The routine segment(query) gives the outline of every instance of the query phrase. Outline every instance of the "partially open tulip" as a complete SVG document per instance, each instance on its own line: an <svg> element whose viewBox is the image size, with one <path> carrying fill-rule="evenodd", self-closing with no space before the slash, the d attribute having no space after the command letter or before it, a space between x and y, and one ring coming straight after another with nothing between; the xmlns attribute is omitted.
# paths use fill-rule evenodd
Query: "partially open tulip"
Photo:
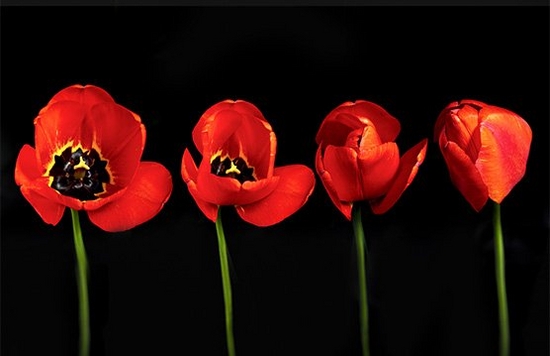
<svg viewBox="0 0 550 356"><path fill-rule="evenodd" d="M139 116L115 102L107 92L93 85L73 85L58 92L40 112L34 121L35 129L35 147L24 144L16 160L15 180L23 195L46 223L56 225L60 220L66 207L76 210L84 210L95 225L109 232L127 230L152 218L159 212L171 194L172 186L171 174L159 163L140 161L145 144L146 132Z"/></svg>
<svg viewBox="0 0 550 356"><path fill-rule="evenodd" d="M528 124L518 115L508 110L473 100L464 100L457 102L452 102L443 109L435 123L434 140L438 143L449 170L451 181L476 211L480 211L489 199L499 204L508 195L511 190L524 176L532 138L532 133Z"/></svg>
<svg viewBox="0 0 550 356"><path fill-rule="evenodd" d="M260 111L251 103L241 100L225 100L210 107L200 118L192 133L194 143L202 157L198 168L189 150L185 149L182 161L181 174L192 196L203 213L212 221L216 221L219 206L235 206L238 213L244 220L258 226L268 226L277 223L291 215L304 205L314 188L315 180L312 170L305 166L297 164L280 167L274 167L277 142L275 133Z"/></svg>
<svg viewBox="0 0 550 356"><path fill-rule="evenodd" d="M377 104L363 100L343 103L330 112L323 121L316 136L318 147L316 154L316 170L333 203L350 221L353 202L368 201L373 212L377 214L384 213L393 206L417 174L418 168L424 160L427 148L427 138L421 141L401 156L395 140L401 128L399 121Z"/></svg>

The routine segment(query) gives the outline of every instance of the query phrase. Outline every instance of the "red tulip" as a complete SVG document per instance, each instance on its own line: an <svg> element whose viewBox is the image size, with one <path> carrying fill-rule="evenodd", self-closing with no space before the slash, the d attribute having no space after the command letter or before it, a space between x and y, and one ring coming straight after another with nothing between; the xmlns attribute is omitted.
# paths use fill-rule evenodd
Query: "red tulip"
<svg viewBox="0 0 550 356"><path fill-rule="evenodd" d="M427 139L422 140L408 151L400 158L398 146L394 141L400 130L400 122L381 107L371 102L360 100L343 103L329 113L322 123L316 136L318 147L316 154L316 169L332 201L348 220L351 220L351 210L354 202L368 200L372 210L375 214L382 214L392 207L412 181L425 157L427 146Z"/></svg>
<svg viewBox="0 0 550 356"><path fill-rule="evenodd" d="M291 215L304 205L314 188L315 180L312 170L303 165L291 165L280 167L274 167L276 148L276 137L271 127L257 107L248 102L240 100L225 100L210 107L202 116L192 132L193 140L202 157L198 169L188 149L185 149L182 160L181 173L190 193L203 213L212 221L216 221L219 206L233 205L243 220L258 226L268 226L279 222Z"/></svg>
<svg viewBox="0 0 550 356"><path fill-rule="evenodd" d="M480 211L489 198L497 203L501 202L524 175L532 137L532 133L528 124L518 115L505 109L472 100L463 100L459 102L451 102L440 114L435 124L434 139L438 143L448 168L452 182L476 211Z"/></svg>
<svg viewBox="0 0 550 356"><path fill-rule="evenodd" d="M35 129L35 149L29 145L23 145L16 162L15 180L23 195L46 223L56 225L61 219L66 207L77 210L85 210L93 223L104 230L112 232L129 229L150 219L158 213L171 194L172 184L170 173L162 165L152 162L139 162L145 145L146 131L138 115L116 103L106 91L95 86L73 85L58 92L40 112L34 121Z"/></svg>

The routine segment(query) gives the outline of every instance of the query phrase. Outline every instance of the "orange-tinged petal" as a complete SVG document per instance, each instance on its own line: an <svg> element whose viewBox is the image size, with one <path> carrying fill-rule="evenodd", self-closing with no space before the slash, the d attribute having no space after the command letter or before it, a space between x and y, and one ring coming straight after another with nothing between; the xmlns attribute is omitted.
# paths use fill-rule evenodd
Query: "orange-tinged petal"
<svg viewBox="0 0 550 356"><path fill-rule="evenodd" d="M15 174L15 181L18 186L29 184L32 181L40 177L41 173L39 167L37 163L36 152L34 148L27 144L25 144L22 148L19 153L16 161Z"/></svg>
<svg viewBox="0 0 550 356"><path fill-rule="evenodd" d="M464 197L476 211L480 211L485 204L488 198L488 190L481 176L476 167L467 154L456 144L452 142L445 142L444 132L440 138L439 145L449 171L451 181Z"/></svg>
<svg viewBox="0 0 550 356"><path fill-rule="evenodd" d="M182 178L186 184L190 181L196 181L198 174L198 170L190 152L188 149L185 149L181 164L181 172Z"/></svg>
<svg viewBox="0 0 550 356"><path fill-rule="evenodd" d="M405 190L411 183L417 174L419 166L422 164L425 158L427 149L427 139L424 139L407 151L402 157L400 161L398 170L396 175L392 182L391 186L384 197L381 199L370 201L372 211L376 214L382 214L388 211L397 201Z"/></svg>
<svg viewBox="0 0 550 356"><path fill-rule="evenodd" d="M323 158L325 170L329 172L332 179L332 182L339 200L350 202L363 200L364 195L362 191L362 185L360 170L358 163L357 151L348 147L337 147L330 145L326 147Z"/></svg>
<svg viewBox="0 0 550 356"><path fill-rule="evenodd" d="M109 102L114 102L114 99L103 89L93 85L87 85L85 86L77 84L68 87L58 92L51 98L46 107L41 110L46 110L48 106L59 101L73 101L89 107L100 103Z"/></svg>
<svg viewBox="0 0 550 356"><path fill-rule="evenodd" d="M200 198L213 204L220 205L246 205L262 199L273 192L279 182L279 178L275 176L267 179L261 179L257 181L246 181L242 184L236 179L228 177L221 177L214 174L210 173L210 163L204 159L199 166L197 181L197 187Z"/></svg>
<svg viewBox="0 0 550 356"><path fill-rule="evenodd" d="M351 211L353 203L341 201L338 197L332 178L329 172L325 169L321 153L322 149L320 145L316 152L315 163L315 167L318 174L324 187L328 194L331 200L338 210L349 220L351 220Z"/></svg>
<svg viewBox="0 0 550 356"><path fill-rule="evenodd" d="M273 192L263 199L248 205L239 205L235 208L242 219L257 226L268 226L273 225L285 219L293 214L303 206L313 191L315 184L315 178L313 172L308 167L301 165L287 165L289 166L277 167L274 171L274 178L280 178L277 187Z"/></svg>
<svg viewBox="0 0 550 356"><path fill-rule="evenodd" d="M369 123L376 127L383 142L389 142L395 140L400 130L400 122L380 106L372 102L361 100L354 102L346 102L340 105L329 113L323 121L316 136L316 141L318 145L324 142L324 145L331 145L341 146L346 137L349 132L366 125Z"/></svg>
<svg viewBox="0 0 550 356"><path fill-rule="evenodd" d="M234 158L238 157L245 158L250 166L254 167L255 174L258 179L270 177L273 169L276 146L276 139L274 134L264 122L248 114L243 114L233 110L223 110L216 113L216 115L212 120L205 123L203 127L203 155L208 158L217 153Z"/></svg>
<svg viewBox="0 0 550 356"><path fill-rule="evenodd" d="M354 106L351 105L352 113L356 115L364 122L367 120L371 122L375 126L379 136L383 142L390 142L395 140L399 133L401 128L399 121L378 104L369 101L361 100L357 100Z"/></svg>
<svg viewBox="0 0 550 356"><path fill-rule="evenodd" d="M79 145L85 148L91 149L94 137L90 126L86 122L87 113L84 107L76 102L62 101L64 102L57 102L51 105L35 119L35 146L38 153L38 163L45 174L53 163L54 155L59 154L61 149L65 148L69 143L74 147Z"/></svg>
<svg viewBox="0 0 550 356"><path fill-rule="evenodd" d="M144 147L146 132L144 127L132 112L117 104L107 103L94 106L90 111L89 119L85 121L90 127L94 135L94 141L103 159L108 160L108 166L111 176L111 184L117 187L115 190L125 187L129 184L137 170Z"/></svg>
<svg viewBox="0 0 550 356"><path fill-rule="evenodd" d="M42 219L46 223L54 226L58 224L62 217L65 209L65 205L61 204L50 196L41 194L52 188L45 187L41 189L27 185L23 185L21 189L22 194ZM50 193L55 194L55 191Z"/></svg>
<svg viewBox="0 0 550 356"><path fill-rule="evenodd" d="M512 189L524 176L532 138L532 132L528 124L519 116L509 111L495 107L488 106L482 110L483 119L480 130L482 147L475 165L487 187L489 196L493 201L500 203L509 193Z"/></svg>
<svg viewBox="0 0 550 356"><path fill-rule="evenodd" d="M363 198L362 200L378 198L385 194L389 188L397 171L400 164L399 151L397 144L393 142L390 142L374 147L368 150L361 151L357 161L357 164L360 176Z"/></svg>
<svg viewBox="0 0 550 356"><path fill-rule="evenodd" d="M198 150L201 154L204 154L203 149L203 141L202 134L205 125L215 119L216 115L219 111L228 110L234 111L238 113L251 115L257 119L263 121L270 131L271 128L257 107L250 103L242 100L231 100L227 99L211 106L201 116L198 122L195 126L192 132L193 141Z"/></svg>
<svg viewBox="0 0 550 356"><path fill-rule="evenodd" d="M165 167L160 164L153 162L142 162L138 168L137 173L124 194L99 209L88 211L88 216L93 223L102 229L109 232L116 232L130 229L151 219L158 214L170 196L172 189L172 181L170 173Z"/></svg>
<svg viewBox="0 0 550 356"><path fill-rule="evenodd" d="M185 148L184 154L182 159L181 174L183 179L186 184L191 195L202 212L205 214L207 218L214 222L216 221L219 207L218 205L210 203L202 199L197 189L196 182L198 174L198 170L189 150Z"/></svg>

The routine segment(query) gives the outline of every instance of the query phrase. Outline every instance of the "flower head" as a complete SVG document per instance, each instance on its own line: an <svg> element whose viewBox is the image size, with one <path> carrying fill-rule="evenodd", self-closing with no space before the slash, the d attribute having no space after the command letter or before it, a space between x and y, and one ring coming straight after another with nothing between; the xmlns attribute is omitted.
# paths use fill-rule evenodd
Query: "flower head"
<svg viewBox="0 0 550 356"><path fill-rule="evenodd" d="M348 220L351 220L351 209L354 202L368 201L374 214L382 214L392 207L412 181L425 157L427 146L427 138L421 141L400 157L398 146L394 141L400 130L400 122L379 105L363 100L352 102L345 102L330 112L323 121L316 136L318 147L316 154L316 170L332 201Z"/></svg>
<svg viewBox="0 0 550 356"><path fill-rule="evenodd" d="M473 100L463 100L459 102L452 102L443 109L436 122L434 132L434 140L438 143L448 168L452 182L476 211L480 211L489 198L499 204L520 180L524 176L532 138L532 133L528 124L518 115L508 110Z"/></svg>
<svg viewBox="0 0 550 356"><path fill-rule="evenodd" d="M15 180L23 195L46 223L56 225L61 219L66 207L77 210L85 210L93 223L104 230L113 232L129 229L150 219L158 213L171 194L172 186L171 176L165 167L157 163L140 161L145 144L146 132L139 116L115 102L107 92L96 86L73 85L58 92L39 113L35 120L35 147L25 144L16 159Z"/></svg>
<svg viewBox="0 0 550 356"><path fill-rule="evenodd" d="M212 221L216 220L219 206L235 206L238 213L244 220L258 226L268 226L279 222L291 215L304 205L314 188L315 180L313 172L306 166L297 164L280 167L274 167L277 142L275 133L260 111L251 103L241 100L225 100L210 107L200 118L192 133L194 143L202 157L198 168L188 149L185 149L182 161L181 174L192 196L203 213Z"/></svg>

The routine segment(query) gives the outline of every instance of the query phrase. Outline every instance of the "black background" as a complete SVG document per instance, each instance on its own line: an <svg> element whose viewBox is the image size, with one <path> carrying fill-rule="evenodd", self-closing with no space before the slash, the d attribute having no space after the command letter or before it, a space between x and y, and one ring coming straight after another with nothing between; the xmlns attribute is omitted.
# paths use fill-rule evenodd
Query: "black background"
<svg viewBox="0 0 550 356"><path fill-rule="evenodd" d="M378 103L401 121L402 130L397 140L402 153L423 138L430 138L427 156L414 181L390 212L377 216L364 209L363 222L369 246L368 274L372 355L497 355L498 323L492 245L492 203L477 214L453 186L431 131L438 114L450 101L469 98L508 108L526 119L534 133L526 174L502 203L512 355L548 355L549 14L548 7L155 7L3 7L1 11L1 159L2 355L76 355L78 320L71 221L68 212L57 226L46 225L22 196L13 179L16 156L25 142L34 145L33 118L56 92L72 84L95 84L107 90L116 101L140 115L148 133L143 159L163 163L173 174L174 190L163 210L153 219L129 231L110 235L80 216L90 267L92 355L225 355L224 311L215 227L197 208L179 174L184 148L195 150L190 133L201 114L210 106L224 99L244 99L256 105L270 122L278 138L277 166L298 163L314 168L315 134L325 114L344 101L362 99ZM236 348L239 355L360 355L355 249L352 226L333 205L318 178L315 190L301 210L277 225L261 228L242 222L231 207L223 207L223 220L231 260Z"/></svg>

